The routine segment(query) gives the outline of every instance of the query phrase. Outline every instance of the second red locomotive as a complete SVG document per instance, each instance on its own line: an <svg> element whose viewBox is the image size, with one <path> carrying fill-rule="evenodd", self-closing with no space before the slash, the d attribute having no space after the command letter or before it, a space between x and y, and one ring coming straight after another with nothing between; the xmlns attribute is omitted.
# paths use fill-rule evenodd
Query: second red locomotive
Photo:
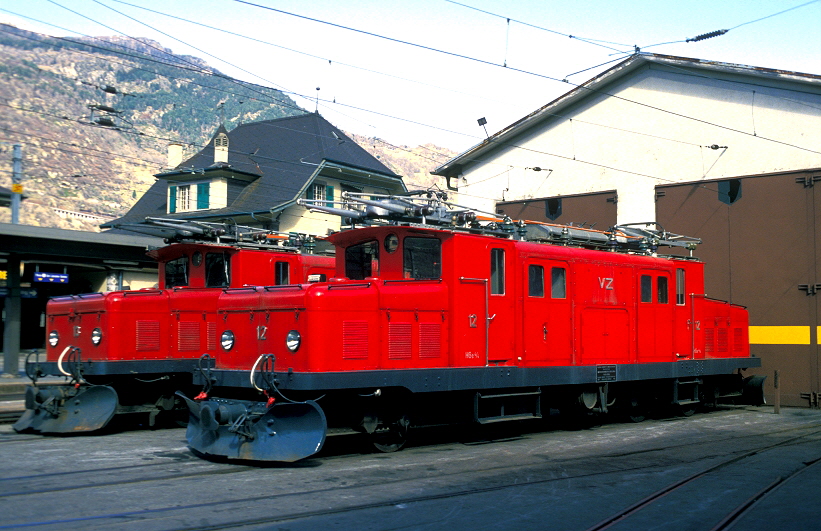
<svg viewBox="0 0 821 531"><path fill-rule="evenodd" d="M44 433L74 433L92 431L105 427L115 414L146 413L152 426L158 414L185 409L184 403L174 393L180 390L191 392L193 372L209 365L208 356L218 352L219 306L220 293L228 289L241 289L248 285L277 285L323 281L333 274L333 257L311 254L314 239L294 235L282 245L274 246L264 241L272 236L269 232L238 226L153 219L153 225L140 227L145 231L154 230L177 242L149 252L158 261L159 277L156 289L87 294L55 298L48 302L46 361L27 363L27 371L36 382L26 392L26 412L14 426L17 431L29 430ZM64 376L71 381L65 385L36 386L37 376Z"/></svg>

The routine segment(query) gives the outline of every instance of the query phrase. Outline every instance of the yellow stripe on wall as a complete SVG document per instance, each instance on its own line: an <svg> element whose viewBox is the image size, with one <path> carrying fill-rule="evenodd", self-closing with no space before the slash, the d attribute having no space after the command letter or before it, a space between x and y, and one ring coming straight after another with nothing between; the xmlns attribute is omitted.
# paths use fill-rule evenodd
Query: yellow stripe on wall
<svg viewBox="0 0 821 531"><path fill-rule="evenodd" d="M810 345L811 330L809 326L749 326L749 336L750 344L773 344L796 345ZM821 326L817 328L821 331Z"/></svg>

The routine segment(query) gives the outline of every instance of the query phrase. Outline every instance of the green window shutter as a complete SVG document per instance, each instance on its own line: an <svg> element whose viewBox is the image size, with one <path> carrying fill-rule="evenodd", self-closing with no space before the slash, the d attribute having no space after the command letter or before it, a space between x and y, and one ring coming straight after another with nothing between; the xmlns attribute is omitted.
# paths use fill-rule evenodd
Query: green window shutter
<svg viewBox="0 0 821 531"><path fill-rule="evenodd" d="M334 194L334 187L332 186L326 185L326 206L333 206Z"/></svg>
<svg viewBox="0 0 821 531"><path fill-rule="evenodd" d="M176 213L176 204L177 186L169 186L169 213Z"/></svg>
<svg viewBox="0 0 821 531"><path fill-rule="evenodd" d="M209 201L210 183L199 183L197 186L197 209L209 209Z"/></svg>
<svg viewBox="0 0 821 531"><path fill-rule="evenodd" d="M308 188L306 192L306 199L309 200L313 200L314 198L314 186L312 183Z"/></svg>

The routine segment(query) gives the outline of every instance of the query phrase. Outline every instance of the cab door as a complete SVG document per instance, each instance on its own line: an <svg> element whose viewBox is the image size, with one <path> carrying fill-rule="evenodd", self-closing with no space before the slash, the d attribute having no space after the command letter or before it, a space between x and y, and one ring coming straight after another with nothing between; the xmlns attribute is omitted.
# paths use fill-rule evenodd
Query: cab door
<svg viewBox="0 0 821 531"><path fill-rule="evenodd" d="M670 272L660 270L648 270L644 269L639 271L637 286L637 334L638 358L640 362L663 361L667 362L674 361L673 348L674 341L673 312L673 304L675 294L671 294L672 284Z"/></svg>
<svg viewBox="0 0 821 531"><path fill-rule="evenodd" d="M572 305L568 296L569 269L567 262L536 259L525 260L523 274L524 284L523 303L524 365L531 366L556 365L570 365L573 361L572 344L573 328Z"/></svg>

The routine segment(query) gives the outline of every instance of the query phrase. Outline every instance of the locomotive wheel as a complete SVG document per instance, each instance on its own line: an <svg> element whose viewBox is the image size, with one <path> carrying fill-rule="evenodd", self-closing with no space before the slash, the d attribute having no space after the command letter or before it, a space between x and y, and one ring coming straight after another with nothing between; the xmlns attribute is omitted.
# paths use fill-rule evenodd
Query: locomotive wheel
<svg viewBox="0 0 821 531"><path fill-rule="evenodd" d="M387 426L379 428L371 434L371 440L375 448L379 451L385 453L390 453L395 452L403 448L407 442L408 437L409 421L407 415L403 415L396 421Z"/></svg>
<svg viewBox="0 0 821 531"><path fill-rule="evenodd" d="M643 422L647 417L647 409L643 400L636 396L632 396L627 400L626 407L626 417L628 421L635 423Z"/></svg>

